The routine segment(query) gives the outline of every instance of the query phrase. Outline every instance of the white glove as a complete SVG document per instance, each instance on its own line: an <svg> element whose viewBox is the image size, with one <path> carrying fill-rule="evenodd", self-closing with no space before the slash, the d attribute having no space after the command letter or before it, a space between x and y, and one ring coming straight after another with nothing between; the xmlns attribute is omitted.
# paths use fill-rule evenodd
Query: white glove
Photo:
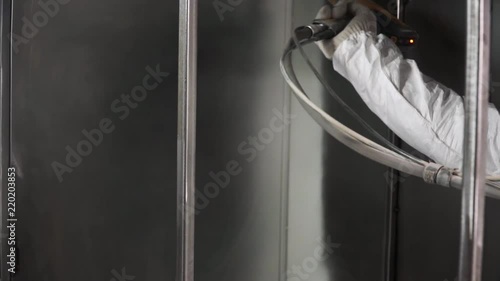
<svg viewBox="0 0 500 281"><path fill-rule="evenodd" d="M315 19L328 20L333 20L343 18L345 15L346 8L354 17L342 32L333 38L331 39L321 41L316 43L327 59L331 60L336 49L347 39L353 35L362 32L372 32L376 34L377 30L377 21L375 15L366 7L354 1L350 0L348 1L339 1L335 6L327 5L323 6L319 11Z"/></svg>

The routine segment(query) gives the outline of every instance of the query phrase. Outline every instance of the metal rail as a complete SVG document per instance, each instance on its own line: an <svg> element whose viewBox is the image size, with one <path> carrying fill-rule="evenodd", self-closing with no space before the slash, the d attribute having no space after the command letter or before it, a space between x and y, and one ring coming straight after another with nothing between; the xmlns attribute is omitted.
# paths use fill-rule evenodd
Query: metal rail
<svg viewBox="0 0 500 281"><path fill-rule="evenodd" d="M388 180L387 192L386 215L385 222L386 226L385 233L385 245L384 276L383 281L392 281L396 280L398 266L397 265L398 229L398 216L399 202L400 180L401 175L399 171L389 167L387 180ZM396 134L389 129L389 140L399 148L401 145L401 141Z"/></svg>
<svg viewBox="0 0 500 281"><path fill-rule="evenodd" d="M388 180L386 212L386 217L385 221L386 225L385 234L385 255L383 275L383 281L392 281L396 280L398 265L397 267L398 227L399 192L400 190L400 177L401 175L399 171L395 169L389 168L387 180ZM397 0L396 17L401 20L404 20L404 0ZM402 143L400 138L391 130L389 128L388 137L392 144L401 147Z"/></svg>
<svg viewBox="0 0 500 281"><path fill-rule="evenodd" d="M196 108L197 86L197 26L198 0L180 0L179 17L179 61L178 94L178 150L177 201L177 281L194 281L194 252L195 194L195 165L196 143Z"/></svg>
<svg viewBox="0 0 500 281"><path fill-rule="evenodd" d="M458 281L481 281L483 242L485 193L486 159L487 116L489 91L490 49L491 11L491 0L467 0L467 46L465 104L465 120L463 182L460 251Z"/></svg>

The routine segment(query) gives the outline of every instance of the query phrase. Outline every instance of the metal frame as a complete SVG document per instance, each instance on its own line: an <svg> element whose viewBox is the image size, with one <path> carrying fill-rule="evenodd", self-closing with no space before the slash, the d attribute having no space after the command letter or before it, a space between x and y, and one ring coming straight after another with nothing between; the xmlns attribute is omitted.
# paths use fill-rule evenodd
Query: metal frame
<svg viewBox="0 0 500 281"><path fill-rule="evenodd" d="M483 242L484 220L486 161L487 119L489 92L490 57L491 4L490 0L467 0L467 48L465 100L465 119L463 181L460 252L458 281L481 281Z"/></svg>
<svg viewBox="0 0 500 281"><path fill-rule="evenodd" d="M484 220L485 186L485 150L487 131L487 121L490 57L491 0L467 0L468 31L467 36L467 66L465 103L466 117L465 122L462 211L462 222L458 281L481 281ZM179 117L178 140L178 223L177 281L194 281L194 267L195 165L196 129L197 25L198 0L180 0L179 51ZM6 98L5 94L9 89L5 84L6 72L2 70L2 110L5 105ZM2 58L5 58L5 22L5 18L2 22ZM391 267L387 267L386 280L391 280L394 275L389 273ZM398 1L398 17L402 16L401 1ZM6 3L11 1L2 1L2 14L5 14ZM4 121L5 113L2 113L2 130L4 133ZM6 147L4 134L2 136L2 148ZM2 69L5 69L6 62L2 59ZM5 157L2 153L2 165L5 165Z"/></svg>
<svg viewBox="0 0 500 281"><path fill-rule="evenodd" d="M178 176L178 198L177 205L178 209L177 222L177 281L194 281L194 250L195 206L195 177L196 133L196 108L197 86L197 35L198 13L198 0L180 0L179 15L179 61L178 94Z"/></svg>

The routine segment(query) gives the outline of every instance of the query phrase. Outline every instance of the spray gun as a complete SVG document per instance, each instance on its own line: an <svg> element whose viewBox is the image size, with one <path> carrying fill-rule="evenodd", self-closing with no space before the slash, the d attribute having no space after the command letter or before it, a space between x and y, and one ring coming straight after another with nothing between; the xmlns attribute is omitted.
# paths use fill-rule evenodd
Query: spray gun
<svg viewBox="0 0 500 281"><path fill-rule="evenodd" d="M295 31L297 38L301 43L319 41L333 38L341 32L346 27L350 20L347 16L347 6L350 0L328 0L332 5L336 7L334 16L335 20L314 20L311 24L297 28ZM370 0L358 0L357 3L364 5L375 13L377 20L378 33L382 33L388 37L401 47L410 47L415 45L419 38L418 33L408 25L398 19L389 12Z"/></svg>

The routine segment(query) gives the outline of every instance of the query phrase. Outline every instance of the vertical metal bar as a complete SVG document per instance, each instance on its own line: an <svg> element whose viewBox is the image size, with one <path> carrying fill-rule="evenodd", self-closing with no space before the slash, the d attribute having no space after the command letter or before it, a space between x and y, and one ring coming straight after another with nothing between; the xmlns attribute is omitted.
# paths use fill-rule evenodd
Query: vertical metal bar
<svg viewBox="0 0 500 281"><path fill-rule="evenodd" d="M490 0L467 0L467 46L465 108L465 118L463 183L461 229L461 239L459 265L459 281L481 281L484 221L486 148L487 126L487 116L489 93L490 47L491 4Z"/></svg>
<svg viewBox="0 0 500 281"><path fill-rule="evenodd" d="M384 277L383 281L392 281L396 280L397 272L397 250L398 242L397 244L398 226L398 213L399 203L400 175L399 171L392 168L388 170L389 177L388 178L387 202L386 209L386 219L385 244ZM399 147L401 146L401 140L391 131L389 131L389 138L391 142Z"/></svg>
<svg viewBox="0 0 500 281"><path fill-rule="evenodd" d="M282 143L281 176L280 208L280 226L279 265L279 272L278 281L286 281L288 277L287 273L288 259L288 235L289 213L289 188L290 166L290 148L291 126L290 124L286 124L282 133L283 138ZM284 24L285 30L283 38L283 45L286 45L291 37L293 28L293 14L294 0L285 0L285 22ZM291 111L291 89L287 86L286 82L283 82L283 113L286 117Z"/></svg>
<svg viewBox="0 0 500 281"><path fill-rule="evenodd" d="M397 219L399 204L400 175L399 171L391 168L387 171L389 175L388 180L386 215L385 249L385 256L383 274L383 281L392 281L396 280L397 272L397 247L398 223ZM403 0L396 0L397 7L396 14L397 18L403 20L404 10ZM399 147L401 146L401 139L393 132L389 129L389 140L395 145Z"/></svg>
<svg viewBox="0 0 500 281"><path fill-rule="evenodd" d="M398 19L403 20L404 20L404 7L403 0L397 0L397 13L396 15Z"/></svg>
<svg viewBox="0 0 500 281"><path fill-rule="evenodd" d="M180 0L179 17L179 61L178 94L178 173L177 177L178 185L178 196L177 206L178 210L177 221L177 281L194 281L194 261L195 197L195 169L196 135L196 108L197 86L197 32L198 0Z"/></svg>

